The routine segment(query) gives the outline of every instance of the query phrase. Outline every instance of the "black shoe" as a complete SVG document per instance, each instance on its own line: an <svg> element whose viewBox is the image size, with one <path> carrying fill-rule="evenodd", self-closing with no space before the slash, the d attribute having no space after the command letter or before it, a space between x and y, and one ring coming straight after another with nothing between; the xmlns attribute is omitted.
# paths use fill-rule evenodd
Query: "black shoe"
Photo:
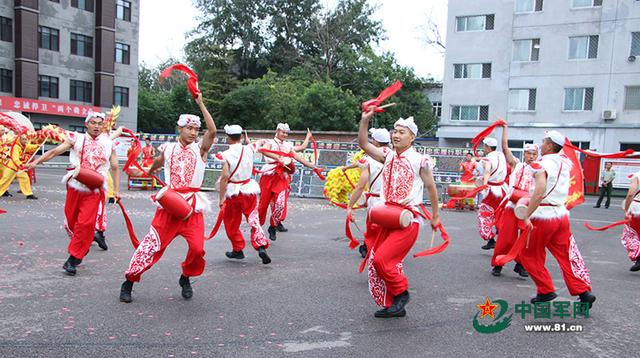
<svg viewBox="0 0 640 358"><path fill-rule="evenodd" d="M596 205L592 208L600 208L600 205Z"/></svg>
<svg viewBox="0 0 640 358"><path fill-rule="evenodd" d="M74 257L70 255L66 262L64 263L63 268L64 269L66 274L71 276L75 276L77 272L77 267L81 262L81 260Z"/></svg>
<svg viewBox="0 0 640 358"><path fill-rule="evenodd" d="M132 294L131 296L132 290L133 282L126 280L121 286L120 297L120 301L123 302L128 303L132 302Z"/></svg>
<svg viewBox="0 0 640 358"><path fill-rule="evenodd" d="M402 317L406 316L406 310L404 309L398 312L392 313L389 312L389 308L384 308L386 309L382 309L375 312L374 315L377 318L387 318L398 317Z"/></svg>
<svg viewBox="0 0 640 358"><path fill-rule="evenodd" d="M96 231L94 235L94 240L102 250L108 250L108 247L105 240L104 232L100 231Z"/></svg>
<svg viewBox="0 0 640 358"><path fill-rule="evenodd" d="M32 195L27 195L26 198L28 200L38 200L38 197L34 196L36 195L30 194Z"/></svg>
<svg viewBox="0 0 640 358"><path fill-rule="evenodd" d="M406 315L405 309L404 308L410 300L410 296L408 291L405 291L398 295L393 297L392 305L388 308L386 313L391 317L400 317Z"/></svg>
<svg viewBox="0 0 640 358"><path fill-rule="evenodd" d="M179 284L182 288L182 292L181 293L183 298L187 299L191 299L193 295L193 290L190 283L189 278L183 275L182 274L179 280Z"/></svg>
<svg viewBox="0 0 640 358"><path fill-rule="evenodd" d="M492 275L497 277L501 276L502 266L495 266L492 271Z"/></svg>
<svg viewBox="0 0 640 358"><path fill-rule="evenodd" d="M245 258L244 254L242 250L238 251L236 251L226 252L225 254L227 258L234 259L243 259Z"/></svg>
<svg viewBox="0 0 640 358"><path fill-rule="evenodd" d="M529 301L533 304L535 304L537 302L546 302L554 300L556 297L557 299L557 294L554 292L550 292L552 293L542 294L538 294L533 298Z"/></svg>
<svg viewBox="0 0 640 358"><path fill-rule="evenodd" d="M284 227L282 223L279 223L277 227L276 228L277 231L280 232L288 232L288 229Z"/></svg>
<svg viewBox="0 0 640 358"><path fill-rule="evenodd" d="M524 267L521 264L517 263L516 264L514 268L514 272L518 273L520 277L529 277L528 273Z"/></svg>
<svg viewBox="0 0 640 358"><path fill-rule="evenodd" d="M635 271L640 271L640 256L636 261L636 262L630 269L630 271L637 272Z"/></svg>
<svg viewBox="0 0 640 358"><path fill-rule="evenodd" d="M365 258L367 253L367 248L365 244L362 244L359 248L359 253L361 254L362 258Z"/></svg>
<svg viewBox="0 0 640 358"><path fill-rule="evenodd" d="M261 259L263 264L267 264L271 263L271 260L267 253L265 248L264 247L260 247L258 251L258 254Z"/></svg>
<svg viewBox="0 0 640 358"><path fill-rule="evenodd" d="M610 206L605 206L605 209L608 209L609 207Z"/></svg>
<svg viewBox="0 0 640 358"><path fill-rule="evenodd" d="M494 248L496 243L494 239L493 238L489 240L488 240L485 246L480 247L485 250L489 250Z"/></svg>
<svg viewBox="0 0 640 358"><path fill-rule="evenodd" d="M3 197L13 197L12 193L11 195L7 190L2 196Z"/></svg>
<svg viewBox="0 0 640 358"><path fill-rule="evenodd" d="M587 303L589 304L589 308L592 308L593 304L596 300L596 296L591 293L593 292L587 291L579 295L579 301L583 303Z"/></svg>
<svg viewBox="0 0 640 358"><path fill-rule="evenodd" d="M276 241L276 227L272 226L269 226L268 230L269 238L272 241Z"/></svg>

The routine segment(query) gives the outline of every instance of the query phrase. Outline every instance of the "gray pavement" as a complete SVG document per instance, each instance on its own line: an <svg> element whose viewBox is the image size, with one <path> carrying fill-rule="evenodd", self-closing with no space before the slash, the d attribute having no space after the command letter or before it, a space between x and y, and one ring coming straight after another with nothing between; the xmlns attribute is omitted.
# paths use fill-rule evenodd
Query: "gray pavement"
<svg viewBox="0 0 640 358"><path fill-rule="evenodd" d="M108 251L102 251L94 244L75 277L62 275L68 239L62 227L64 198L60 169L38 169L39 180L34 189L40 200L27 202L12 184L13 198L0 198L0 207L9 211L0 217L0 355L4 357L261 357L273 356L338 357L391 356L420 357L463 356L546 357L569 356L635 356L637 351L640 274L629 272L630 263L619 240L620 228L601 233L587 231L582 225L586 219L594 219L594 226L621 220L620 198L615 199L610 210L592 208L595 198L589 197L586 203L572 212L572 228L589 270L597 299L589 318L523 319L514 313L511 326L495 335L475 332L472 321L485 297L505 299L511 307L536 294L532 280L519 278L508 264L500 278L490 276L490 251L483 251L475 226L475 213L445 211L442 219L452 238L450 247L442 254L420 259L407 258L404 269L410 280L412 298L405 318L383 320L372 317L377 308L369 295L366 274L358 274L359 254L348 249L344 233L344 213L320 200L291 199L287 233L281 233L269 250L273 264L262 265L255 251L246 248L244 261L229 261L223 253L231 247L223 231L206 244L207 266L203 275L193 279L194 297L189 301L182 300L177 283L187 244L179 237L170 245L161 261L143 276L141 283L134 286L132 304L119 303L118 296L124 273L133 252L118 207L109 205ZM151 192L124 192L123 198L140 238L147 232L154 210L148 198ZM526 333L525 323L582 323L583 333ZM571 300L554 259L549 254L548 265L557 287L558 300ZM431 234L423 231L414 251L428 247ZM214 215L207 215L207 231L213 226ZM249 227L243 224L246 236Z"/></svg>

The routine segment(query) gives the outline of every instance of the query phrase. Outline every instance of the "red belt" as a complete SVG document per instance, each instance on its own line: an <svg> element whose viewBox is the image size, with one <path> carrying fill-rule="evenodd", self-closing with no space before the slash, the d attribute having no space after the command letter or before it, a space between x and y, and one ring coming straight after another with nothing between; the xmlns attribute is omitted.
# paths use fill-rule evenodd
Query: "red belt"
<svg viewBox="0 0 640 358"><path fill-rule="evenodd" d="M171 188L176 192L185 194L186 193L195 193L200 191L200 188L186 187L182 187L180 188Z"/></svg>
<svg viewBox="0 0 640 358"><path fill-rule="evenodd" d="M229 183L234 184L238 184L242 185L246 184L250 182L251 178L248 178L248 179L240 181L235 181L229 180Z"/></svg>

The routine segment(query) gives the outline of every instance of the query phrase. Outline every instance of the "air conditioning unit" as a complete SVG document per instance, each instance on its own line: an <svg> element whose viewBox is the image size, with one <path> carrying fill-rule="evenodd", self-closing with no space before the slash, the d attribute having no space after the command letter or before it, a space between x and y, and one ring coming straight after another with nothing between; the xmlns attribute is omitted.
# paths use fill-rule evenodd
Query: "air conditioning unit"
<svg viewBox="0 0 640 358"><path fill-rule="evenodd" d="M604 110L602 114L602 118L609 121L614 120L616 119L616 115L617 115L615 110Z"/></svg>

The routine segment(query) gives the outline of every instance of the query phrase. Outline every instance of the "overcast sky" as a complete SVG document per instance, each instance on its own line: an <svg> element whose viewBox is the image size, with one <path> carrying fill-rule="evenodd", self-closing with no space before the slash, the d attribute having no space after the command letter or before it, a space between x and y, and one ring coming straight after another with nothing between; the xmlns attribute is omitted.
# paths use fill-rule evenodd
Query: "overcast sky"
<svg viewBox="0 0 640 358"><path fill-rule="evenodd" d="M381 48L395 53L400 64L414 68L417 74L424 77L433 77L440 81L443 74L444 58L438 51L424 44L420 34L421 28L427 17L431 16L444 33L446 29L447 0L371 0L371 4L379 4L379 9L375 15L377 19L381 19L387 32L388 40L381 44ZM185 34L195 27L198 12L193 8L191 0L141 0L140 41L140 61L144 62L149 65L156 65L169 57L182 58ZM329 5L335 4L336 0L322 0Z"/></svg>

